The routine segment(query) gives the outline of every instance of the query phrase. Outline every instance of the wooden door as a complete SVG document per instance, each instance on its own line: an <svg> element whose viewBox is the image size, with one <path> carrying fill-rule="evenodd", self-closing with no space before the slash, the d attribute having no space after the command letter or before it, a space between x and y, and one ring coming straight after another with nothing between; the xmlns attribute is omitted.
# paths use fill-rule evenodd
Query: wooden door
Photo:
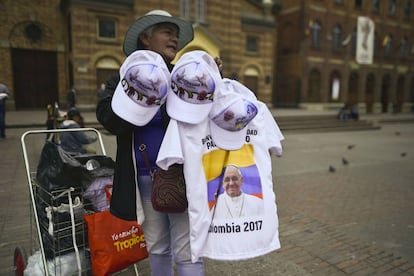
<svg viewBox="0 0 414 276"><path fill-rule="evenodd" d="M258 78L255 76L244 76L244 85L247 87L257 96L258 92Z"/></svg>
<svg viewBox="0 0 414 276"><path fill-rule="evenodd" d="M18 49L12 49L12 64L14 88L15 105L16 109L29 109L46 108L48 104L59 100L58 97L57 62L56 52Z"/></svg>
<svg viewBox="0 0 414 276"><path fill-rule="evenodd" d="M101 83L103 83L105 84L108 79L115 75L119 75L119 70L115 69L106 69L98 68L96 72L97 72L96 76L97 80L97 87L99 90Z"/></svg>

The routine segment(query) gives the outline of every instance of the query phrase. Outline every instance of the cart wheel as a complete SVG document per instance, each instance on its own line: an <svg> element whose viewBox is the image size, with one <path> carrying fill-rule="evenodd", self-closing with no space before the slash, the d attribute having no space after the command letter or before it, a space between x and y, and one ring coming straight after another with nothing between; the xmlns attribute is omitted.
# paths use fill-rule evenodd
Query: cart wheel
<svg viewBox="0 0 414 276"><path fill-rule="evenodd" d="M14 255L14 259L15 275L18 276L23 276L25 267L27 266L27 256L26 252L23 247L18 246L18 247L15 248Z"/></svg>

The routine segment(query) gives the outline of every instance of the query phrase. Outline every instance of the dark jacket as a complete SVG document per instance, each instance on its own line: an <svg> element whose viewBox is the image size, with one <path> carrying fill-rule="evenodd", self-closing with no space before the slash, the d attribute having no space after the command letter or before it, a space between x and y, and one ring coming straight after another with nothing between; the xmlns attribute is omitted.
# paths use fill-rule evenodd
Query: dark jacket
<svg viewBox="0 0 414 276"><path fill-rule="evenodd" d="M137 174L132 151L133 151L132 142L134 130L139 127L132 125L119 117L112 111L111 103L113 94L120 79L118 74L109 79L106 83L106 87L98 102L96 111L97 119L108 131L117 136L117 146L115 170L114 175L112 197L110 206L110 210L113 215L126 220L136 220L136 191L137 185L135 175ZM164 104L161 108L164 129L166 130L169 120Z"/></svg>
<svg viewBox="0 0 414 276"><path fill-rule="evenodd" d="M73 153L87 153L83 146L95 142L97 139L97 137L89 136L83 131L73 131L69 132L64 132L60 133L61 147L66 151ZM69 129L82 128L76 121L68 119L62 122L60 126L61 129Z"/></svg>

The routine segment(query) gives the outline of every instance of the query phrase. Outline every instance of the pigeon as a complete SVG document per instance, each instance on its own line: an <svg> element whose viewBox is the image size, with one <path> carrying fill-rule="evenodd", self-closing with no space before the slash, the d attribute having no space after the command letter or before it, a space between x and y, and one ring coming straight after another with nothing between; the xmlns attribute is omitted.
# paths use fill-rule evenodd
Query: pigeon
<svg viewBox="0 0 414 276"><path fill-rule="evenodd" d="M352 149L356 146L351 144L350 146L349 144L347 148L350 149Z"/></svg>
<svg viewBox="0 0 414 276"><path fill-rule="evenodd" d="M349 163L349 161L345 158L343 156L342 161L343 165L348 165Z"/></svg>
<svg viewBox="0 0 414 276"><path fill-rule="evenodd" d="M406 152L402 152L400 155L402 156L400 157L405 157L406 156Z"/></svg>
<svg viewBox="0 0 414 276"><path fill-rule="evenodd" d="M336 168L334 166L330 165L329 168L329 172L335 172L336 170Z"/></svg>
<svg viewBox="0 0 414 276"><path fill-rule="evenodd" d="M399 136L401 133L398 131L396 131L395 134L397 136Z"/></svg>

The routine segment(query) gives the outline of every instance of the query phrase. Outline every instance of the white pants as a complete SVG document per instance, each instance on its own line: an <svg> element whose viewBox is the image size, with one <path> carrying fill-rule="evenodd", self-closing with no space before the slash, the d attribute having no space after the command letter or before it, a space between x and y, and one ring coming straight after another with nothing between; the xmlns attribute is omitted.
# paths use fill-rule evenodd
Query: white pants
<svg viewBox="0 0 414 276"><path fill-rule="evenodd" d="M189 230L189 220L187 211L183 213L164 213L153 210L151 200L151 180L149 176L141 176L139 179L140 190L145 217L144 223L142 224L149 254L152 276L163 276L174 275L173 266L175 262L179 276L200 276L204 275L204 267L201 259L193 264L191 260L190 235Z"/></svg>

